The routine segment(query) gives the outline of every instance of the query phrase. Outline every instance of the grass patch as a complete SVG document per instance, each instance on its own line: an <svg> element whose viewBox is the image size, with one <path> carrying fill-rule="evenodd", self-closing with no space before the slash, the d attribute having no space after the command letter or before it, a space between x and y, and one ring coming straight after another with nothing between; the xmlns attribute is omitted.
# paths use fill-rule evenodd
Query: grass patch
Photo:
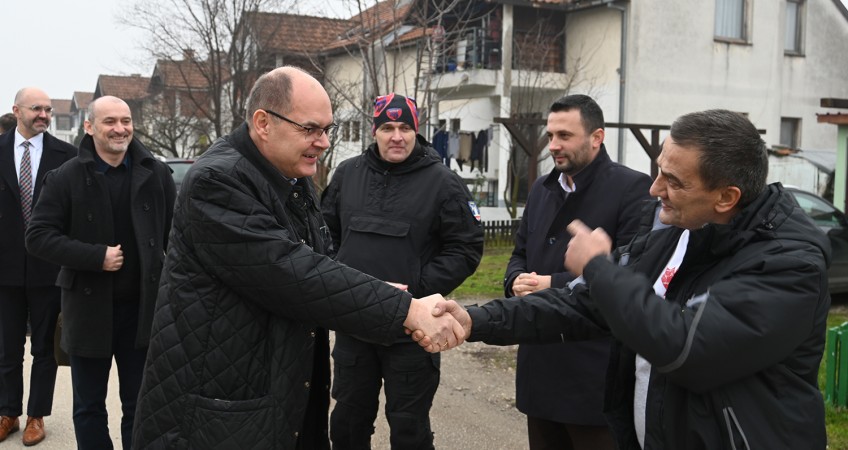
<svg viewBox="0 0 848 450"><path fill-rule="evenodd" d="M825 414L826 412L826 423L828 439L828 448L833 449L848 449L848 409L844 407L838 408L826 403ZM848 307L844 306L836 306L831 309L828 318L828 327L834 327L848 321ZM819 380L819 387L824 393L825 373L825 360L823 359L819 371L818 382Z"/></svg>
<svg viewBox="0 0 848 450"><path fill-rule="evenodd" d="M451 293L449 297L463 299L486 300L504 297L503 282L504 275L513 247L511 246L488 246L484 247L484 253L480 264L474 274L466 279L464 283Z"/></svg>
<svg viewBox="0 0 848 450"><path fill-rule="evenodd" d="M454 298L479 300L483 301L503 297L503 276L512 251L512 246L504 246L492 247L486 246L480 265L475 273L450 295ZM848 408L838 408L828 404L826 408L826 423L828 439L828 449L848 449ZM514 352L491 352L481 351L476 357L483 359L489 359L494 366L503 368L508 367L514 367ZM828 327L834 327L848 321L848 307L844 305L832 307L828 317ZM824 392L825 374L825 362L823 357L819 372L819 388Z"/></svg>

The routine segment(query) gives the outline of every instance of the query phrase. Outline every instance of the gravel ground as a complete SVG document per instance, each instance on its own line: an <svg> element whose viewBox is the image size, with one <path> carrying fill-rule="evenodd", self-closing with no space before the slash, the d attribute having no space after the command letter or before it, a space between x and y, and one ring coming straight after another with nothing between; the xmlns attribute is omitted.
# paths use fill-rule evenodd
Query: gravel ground
<svg viewBox="0 0 848 450"><path fill-rule="evenodd" d="M459 347L444 353L441 362L441 381L431 411L431 425L435 435L435 447L439 449L462 450L487 449L521 450L527 447L525 416L515 409L514 386L515 373L513 369L516 347L496 347L478 343L466 343ZM382 412L383 399L372 442L372 449L389 449L388 425Z"/></svg>

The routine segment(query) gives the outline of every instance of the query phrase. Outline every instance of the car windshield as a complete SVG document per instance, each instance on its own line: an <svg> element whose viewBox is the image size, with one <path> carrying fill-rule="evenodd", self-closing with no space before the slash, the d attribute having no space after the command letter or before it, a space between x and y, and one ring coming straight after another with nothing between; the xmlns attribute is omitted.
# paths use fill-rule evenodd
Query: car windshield
<svg viewBox="0 0 848 450"><path fill-rule="evenodd" d="M180 184L191 165L191 162L185 161L172 161L168 163L170 167L173 171L172 175L175 183Z"/></svg>
<svg viewBox="0 0 848 450"><path fill-rule="evenodd" d="M792 193L796 199L799 205L805 213L811 217L818 226L827 227L840 227L841 223L835 209L831 206L819 198L802 192L792 191Z"/></svg>

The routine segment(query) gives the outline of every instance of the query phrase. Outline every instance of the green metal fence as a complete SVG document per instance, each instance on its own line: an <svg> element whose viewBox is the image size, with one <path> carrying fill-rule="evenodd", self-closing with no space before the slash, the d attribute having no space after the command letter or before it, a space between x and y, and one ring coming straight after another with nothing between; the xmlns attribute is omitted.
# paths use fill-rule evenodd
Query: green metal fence
<svg viewBox="0 0 848 450"><path fill-rule="evenodd" d="M848 321L841 325L827 329L826 346L826 370L825 393L825 401L835 406L840 406L844 407L848 406Z"/></svg>

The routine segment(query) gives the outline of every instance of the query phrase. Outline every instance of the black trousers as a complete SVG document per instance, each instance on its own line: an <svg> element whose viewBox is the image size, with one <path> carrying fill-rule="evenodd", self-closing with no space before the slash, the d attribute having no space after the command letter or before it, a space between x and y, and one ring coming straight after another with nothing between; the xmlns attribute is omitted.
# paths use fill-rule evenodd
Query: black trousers
<svg viewBox="0 0 848 450"><path fill-rule="evenodd" d="M527 416L529 445L530 450L613 450L617 448L608 427L604 426L581 425L575 424L566 424Z"/></svg>
<svg viewBox="0 0 848 450"><path fill-rule="evenodd" d="M0 415L16 417L22 415L23 401L23 365L27 328L27 318L31 323L31 354L33 358L30 373L29 397L27 405L27 415L37 417L51 415L57 369L54 357L54 337L57 318L61 307L60 288L51 286L28 287L0 286Z"/></svg>
<svg viewBox="0 0 848 450"><path fill-rule="evenodd" d="M104 358L92 358L70 355L73 395L73 420L77 446L80 450L109 449L113 448L109 430L106 403L109 376L112 365L112 357ZM113 306L113 328L112 350L117 367L119 380L119 395L122 406L121 435L123 449L130 450L135 410L142 379L147 347L140 349L134 348L138 322L138 302L116 302Z"/></svg>
<svg viewBox="0 0 848 450"><path fill-rule="evenodd" d="M378 413L380 388L385 379L385 414L390 427L391 448L407 450L433 449L433 434L430 427L429 412L440 380L439 355L430 355L415 342L394 344L390 346L370 344L340 333L336 333L336 343L333 351L334 371L332 395L336 402L330 420L330 436L334 450L371 449L371 436L374 431L374 422Z"/></svg>

